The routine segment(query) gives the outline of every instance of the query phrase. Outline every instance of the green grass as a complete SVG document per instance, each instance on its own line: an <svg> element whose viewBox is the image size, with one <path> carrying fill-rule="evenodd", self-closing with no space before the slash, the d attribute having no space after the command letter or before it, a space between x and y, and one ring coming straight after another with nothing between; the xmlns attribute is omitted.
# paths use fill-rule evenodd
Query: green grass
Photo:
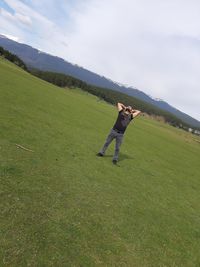
<svg viewBox="0 0 200 267"><path fill-rule="evenodd" d="M121 149L119 166L112 166L113 143L109 149L106 157L100 159L96 156L116 118L117 112L113 107L80 90L61 89L36 78L7 62L0 59L0 148L1 152L0 221L0 266L144 266L192 266L200 266L200 196L200 138L158 122L142 117L138 118L129 126ZM17 148L16 143L34 151L32 152Z"/></svg>

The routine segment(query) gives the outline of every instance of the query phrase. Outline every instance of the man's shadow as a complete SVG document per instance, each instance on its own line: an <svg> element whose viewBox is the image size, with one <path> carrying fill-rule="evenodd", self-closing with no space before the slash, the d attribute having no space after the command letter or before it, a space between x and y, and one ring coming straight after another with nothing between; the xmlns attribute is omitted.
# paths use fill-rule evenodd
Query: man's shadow
<svg viewBox="0 0 200 267"><path fill-rule="evenodd" d="M129 160L135 158L129 155L121 152L120 151L119 156L118 162L120 162L124 160ZM110 158L114 156L111 154L107 154L109 155L104 155L104 157L110 157Z"/></svg>

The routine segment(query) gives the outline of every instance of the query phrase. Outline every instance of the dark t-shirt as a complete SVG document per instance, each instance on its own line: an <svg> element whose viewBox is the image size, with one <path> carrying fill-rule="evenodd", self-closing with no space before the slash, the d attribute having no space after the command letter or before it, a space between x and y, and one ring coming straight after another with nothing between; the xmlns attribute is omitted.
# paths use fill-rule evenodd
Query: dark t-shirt
<svg viewBox="0 0 200 267"><path fill-rule="evenodd" d="M124 133L128 125L133 118L132 114L124 114L126 113L122 110L120 111L119 111L117 119L113 127L113 129L115 129L121 132L122 133Z"/></svg>

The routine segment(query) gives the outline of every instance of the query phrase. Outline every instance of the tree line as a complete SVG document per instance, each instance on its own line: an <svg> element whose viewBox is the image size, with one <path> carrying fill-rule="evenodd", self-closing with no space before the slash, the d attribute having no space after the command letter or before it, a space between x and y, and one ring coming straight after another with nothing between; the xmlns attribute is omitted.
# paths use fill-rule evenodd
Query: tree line
<svg viewBox="0 0 200 267"><path fill-rule="evenodd" d="M186 123L169 112L163 110L158 108L153 105L141 100L131 96L126 95L126 94L109 89L95 86L89 84L71 76L59 73L52 72L48 71L43 71L35 69L30 69L31 73L36 76L44 80L60 87L77 88L77 87L94 95L95 95L101 99L105 100L107 102L115 105L118 102L122 102L126 105L130 105L136 109L138 109L147 114L151 116L156 116L163 117L164 121L175 127L183 128L187 131L190 126Z"/></svg>
<svg viewBox="0 0 200 267"><path fill-rule="evenodd" d="M37 69L27 68L26 64L17 56L4 49L3 47L0 47L0 56L2 56L35 76L60 87L79 88L92 94L109 103L114 105L118 102L122 102L126 105L130 105L136 109L138 109L147 114L154 117L161 117L167 123L175 127L178 127L187 130L192 126L184 122L171 113L158 108L153 105L132 96L129 96L123 93L119 92L113 90L92 85L88 84L81 80L73 77L69 75L47 71L42 71Z"/></svg>
<svg viewBox="0 0 200 267"><path fill-rule="evenodd" d="M9 51L4 49L4 48L0 46L0 56L1 56L12 62L17 65L23 69L27 71L28 70L26 65L19 57L14 54L10 53Z"/></svg>

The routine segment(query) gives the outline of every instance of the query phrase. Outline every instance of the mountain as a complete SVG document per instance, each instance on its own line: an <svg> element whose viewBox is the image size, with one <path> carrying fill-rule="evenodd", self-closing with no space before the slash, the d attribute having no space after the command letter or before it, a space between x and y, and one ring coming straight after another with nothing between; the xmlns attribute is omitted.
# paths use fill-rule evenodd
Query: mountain
<svg viewBox="0 0 200 267"><path fill-rule="evenodd" d="M193 127L197 127L200 128L200 122L197 120L173 107L166 102L162 100L157 100L152 98L146 94L136 88L131 87L127 87L119 84L103 76L97 74L81 67L70 63L61 58L42 52L30 46L25 44L19 43L8 38L3 35L0 35L0 46L1 46L20 57L24 61L28 67L36 68L42 70L57 72L67 74L82 80L90 84L101 87L112 89L126 94L147 102L166 111L170 112Z"/></svg>

